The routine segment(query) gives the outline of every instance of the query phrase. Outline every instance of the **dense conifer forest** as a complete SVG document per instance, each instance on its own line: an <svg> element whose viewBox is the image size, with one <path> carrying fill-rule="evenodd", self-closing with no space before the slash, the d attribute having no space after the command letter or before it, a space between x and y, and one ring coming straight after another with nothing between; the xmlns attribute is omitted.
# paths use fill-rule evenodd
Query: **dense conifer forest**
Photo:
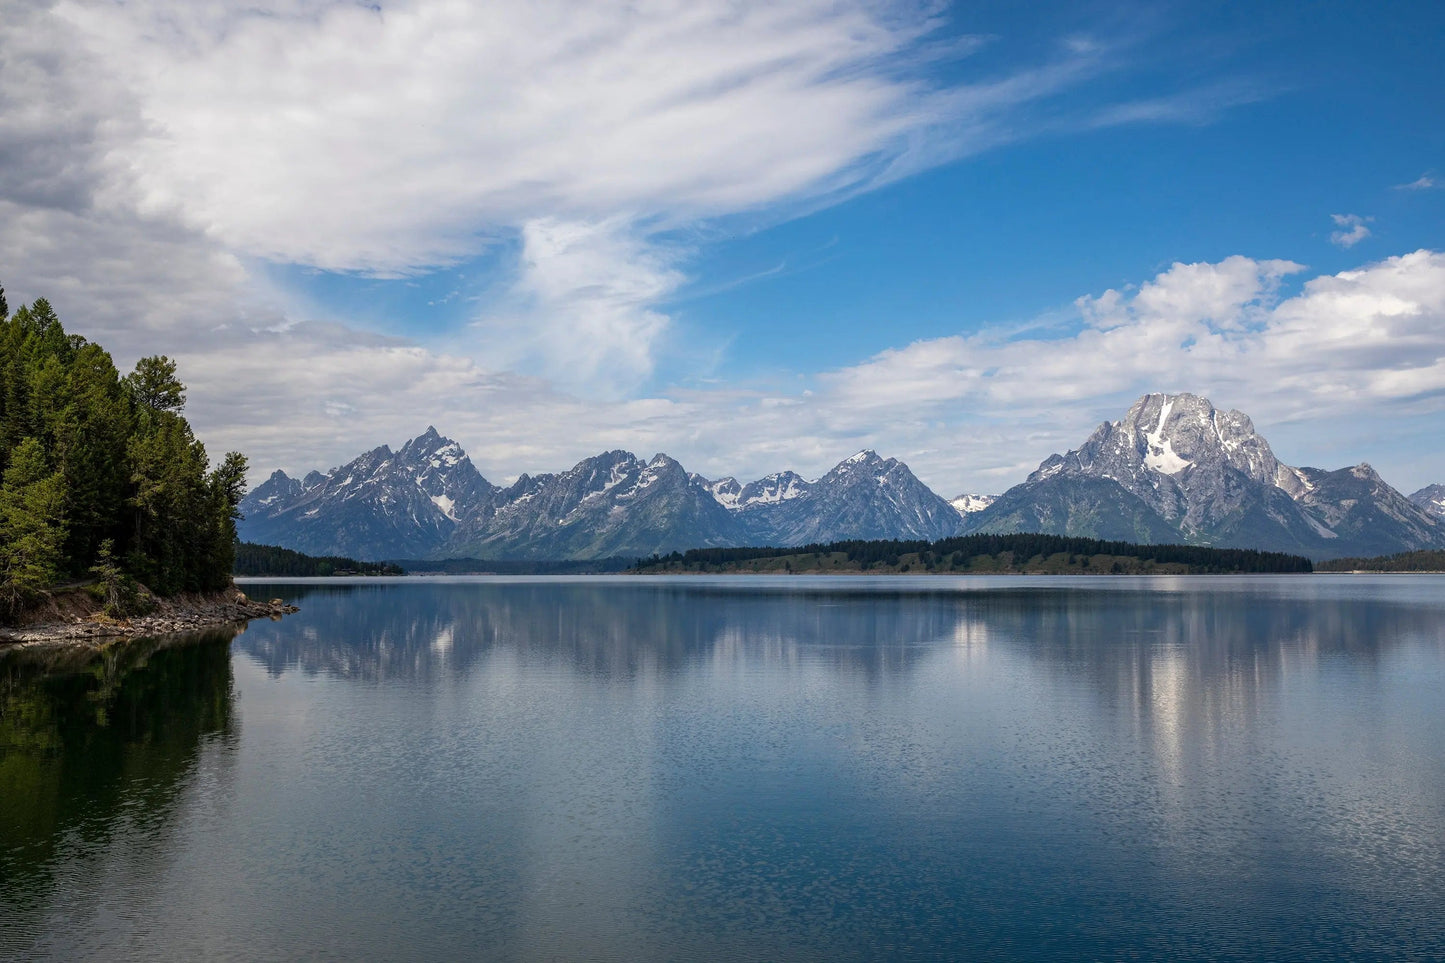
<svg viewBox="0 0 1445 963"><path fill-rule="evenodd" d="M1315 570L1323 572L1348 572L1357 571L1380 572L1445 572L1445 550L1422 550L1386 556L1363 558L1344 558L1318 563Z"/></svg>
<svg viewBox="0 0 1445 963"><path fill-rule="evenodd" d="M240 576L283 576L324 577L336 575L402 575L406 572L398 565L386 562L365 562L342 556L312 556L281 547L242 542L237 547L233 573Z"/></svg>
<svg viewBox="0 0 1445 963"><path fill-rule="evenodd" d="M1309 560L1299 556L1243 549L1222 549L1182 545L1144 545L1122 542L1026 533L969 535L935 541L851 541L778 548L706 548L639 560L634 570L645 573L686 572L874 572L1118 574L1159 573L1221 574L1226 573L1293 573L1313 571Z"/></svg>
<svg viewBox="0 0 1445 963"><path fill-rule="evenodd" d="M232 451L213 467L183 415L186 394L173 361L163 355L144 358L123 377L104 348L64 329L52 306L43 298L10 313L0 287L0 620L12 620L50 588L69 581L94 581L110 607L122 609L137 603L137 582L158 595L222 589L231 581L238 504L244 493L246 460Z"/></svg>

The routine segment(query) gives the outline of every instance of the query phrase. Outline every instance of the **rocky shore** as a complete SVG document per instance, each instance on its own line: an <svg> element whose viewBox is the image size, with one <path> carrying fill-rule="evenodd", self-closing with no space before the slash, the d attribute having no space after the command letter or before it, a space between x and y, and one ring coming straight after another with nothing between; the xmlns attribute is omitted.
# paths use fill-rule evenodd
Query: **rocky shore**
<svg viewBox="0 0 1445 963"><path fill-rule="evenodd" d="M121 619L110 618L101 612L99 603L83 590L55 595L19 626L0 626L0 647L60 644L97 644L122 639L146 637L193 631L265 617L274 619L298 611L297 607L276 599L265 602L250 599L235 587L212 594L185 594L155 601L155 608L147 614Z"/></svg>

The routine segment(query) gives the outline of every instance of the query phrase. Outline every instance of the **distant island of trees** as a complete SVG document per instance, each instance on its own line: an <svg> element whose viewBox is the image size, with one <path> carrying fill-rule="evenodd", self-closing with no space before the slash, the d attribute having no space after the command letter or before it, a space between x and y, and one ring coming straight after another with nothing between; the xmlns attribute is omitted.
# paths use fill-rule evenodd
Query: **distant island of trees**
<svg viewBox="0 0 1445 963"><path fill-rule="evenodd" d="M366 562L343 556L312 556L281 547L244 542L239 542L236 547L233 574L241 576L325 577L339 575L391 576L406 574L400 565L388 562Z"/></svg>
<svg viewBox="0 0 1445 963"><path fill-rule="evenodd" d="M159 596L220 590L230 585L236 538L237 507L245 490L246 458L229 451L214 468L183 415L185 387L176 377L176 364L164 355L143 358L123 377L104 348L65 331L49 302L42 298L11 313L0 287L0 622L14 620L60 582L90 581L115 613L143 603L137 582Z"/></svg>
<svg viewBox="0 0 1445 963"><path fill-rule="evenodd" d="M1445 572L1445 550L1420 550L1385 556L1365 558L1341 558L1318 563L1315 571L1326 572L1361 572L1402 573Z"/></svg>
<svg viewBox="0 0 1445 963"><path fill-rule="evenodd" d="M1148 545L1038 534L984 534L951 538L933 542L918 540L847 541L782 548L707 548L641 558L631 570L640 574L695 573L846 573L850 572L936 574L1176 574L1307 573L1314 570L1311 561L1301 556L1244 549L1223 549L1181 545Z"/></svg>

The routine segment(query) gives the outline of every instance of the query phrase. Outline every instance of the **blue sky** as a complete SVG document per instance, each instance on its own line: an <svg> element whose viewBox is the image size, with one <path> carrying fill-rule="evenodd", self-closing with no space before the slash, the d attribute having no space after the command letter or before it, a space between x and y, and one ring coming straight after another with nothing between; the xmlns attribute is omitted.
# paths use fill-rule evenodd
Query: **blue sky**
<svg viewBox="0 0 1445 963"><path fill-rule="evenodd" d="M432 424L461 441L492 480L561 467L605 447L668 452L711 476L795 469L812 476L864 445L904 458L940 492L1000 490L1148 390L1192 390L1249 413L1286 462L1333 467L1368 459L1406 491L1445 477L1437 430L1445 388L1445 71L1438 53L1445 15L1439 4L917 4L876 0L792 5L482 3L463 11L423 0L386 4L291 0L187 8L140 0L129 4L8 5L0 33L0 130L13 147L0 188L0 274L12 296L50 295L70 321L127 359L161 349L178 357L192 387L192 415L211 446L247 450L258 473L328 466L384 441L395 445Z"/></svg>

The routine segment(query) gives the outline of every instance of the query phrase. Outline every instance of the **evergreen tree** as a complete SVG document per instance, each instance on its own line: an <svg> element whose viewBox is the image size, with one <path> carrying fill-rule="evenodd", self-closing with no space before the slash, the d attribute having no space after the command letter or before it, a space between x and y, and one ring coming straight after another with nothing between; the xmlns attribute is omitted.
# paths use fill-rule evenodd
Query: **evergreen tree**
<svg viewBox="0 0 1445 963"><path fill-rule="evenodd" d="M242 517L238 507L246 491L245 479L247 467L246 456L234 451L227 453L221 464L213 470L208 480L211 494L211 548L206 567L209 583L205 587L212 589L221 588L228 582L235 563L236 547L238 539L236 524Z"/></svg>
<svg viewBox="0 0 1445 963"><path fill-rule="evenodd" d="M165 356L153 356L140 359L132 373L124 379L137 405L154 413L167 412L179 413L185 405L184 386L177 378L177 367L174 361Z"/></svg>
<svg viewBox="0 0 1445 963"><path fill-rule="evenodd" d="M235 549L237 509L245 490L246 459L238 453L229 454L210 472L206 452L183 417L185 388L170 357L144 357L123 379L105 349L65 330L51 305L42 298L9 314L0 292L0 537L0 617L11 618L47 586L64 577L97 576L110 590L138 579L157 594L219 589L229 584Z"/></svg>
<svg viewBox="0 0 1445 963"><path fill-rule="evenodd" d="M16 447L0 484L0 614L13 615L58 578L64 558L65 524L63 516L64 484L61 472L50 470L42 445L35 438L27 438Z"/></svg>

